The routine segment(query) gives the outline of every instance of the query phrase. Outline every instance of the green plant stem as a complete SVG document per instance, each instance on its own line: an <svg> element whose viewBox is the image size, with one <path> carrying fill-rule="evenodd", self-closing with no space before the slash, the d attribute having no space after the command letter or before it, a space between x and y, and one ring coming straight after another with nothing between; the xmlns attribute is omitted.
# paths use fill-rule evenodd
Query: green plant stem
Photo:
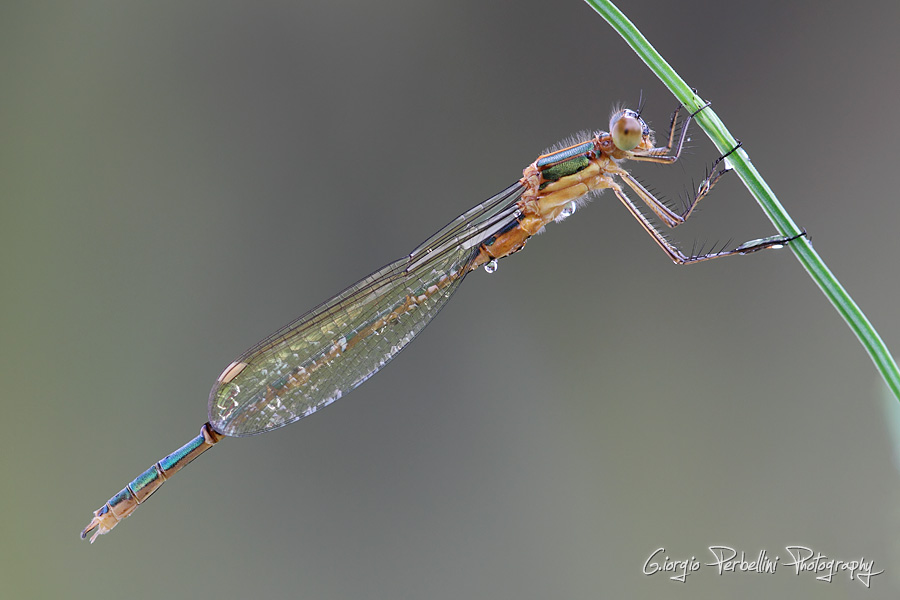
<svg viewBox="0 0 900 600"><path fill-rule="evenodd" d="M790 248L812 278L855 333L896 397L900 400L900 372L892 355L867 318L831 272L813 248L807 236L791 242ZM637 54L692 114L705 104L651 45L630 21L609 0L584 0L593 8L619 33ZM743 148L728 156L728 162L781 234L793 237L801 232L751 162ZM695 120L707 134L723 155L738 143L711 108L707 108L696 115Z"/></svg>

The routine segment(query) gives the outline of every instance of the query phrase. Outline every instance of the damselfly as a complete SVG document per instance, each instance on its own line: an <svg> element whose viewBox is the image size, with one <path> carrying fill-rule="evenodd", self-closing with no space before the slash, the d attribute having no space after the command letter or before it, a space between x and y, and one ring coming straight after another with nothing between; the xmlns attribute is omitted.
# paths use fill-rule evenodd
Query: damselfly
<svg viewBox="0 0 900 600"><path fill-rule="evenodd" d="M591 195L609 188L675 263L686 264L782 246L796 238L776 236L750 241L731 249L692 255L685 254L657 228L625 191L633 192L665 226L674 227L688 219L697 203L729 169L723 157L716 161L691 201L678 213L658 199L620 165L626 160L671 164L679 159L693 114L685 118L673 151L680 107L672 114L666 146L656 147L652 132L636 110L614 110L607 132L584 133L538 157L514 184L456 218L406 256L374 272L255 345L226 367L211 390L208 403L209 420L195 439L149 468L100 508L82 534L82 539L92 532L91 543L131 513L175 473L226 436L247 436L267 432L294 422L319 410L361 384L391 360L433 319L468 273L482 266L489 273L497 269L497 261L523 249L527 240L553 221L566 219Z"/></svg>

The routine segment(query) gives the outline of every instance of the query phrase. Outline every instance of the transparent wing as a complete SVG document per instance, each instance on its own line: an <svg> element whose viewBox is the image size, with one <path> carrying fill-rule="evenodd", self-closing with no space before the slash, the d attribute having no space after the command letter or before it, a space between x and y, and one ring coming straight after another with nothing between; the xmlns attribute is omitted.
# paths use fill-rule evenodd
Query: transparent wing
<svg viewBox="0 0 900 600"><path fill-rule="evenodd" d="M464 278L482 240L511 223L518 215L515 203L525 189L518 183L463 214L427 240L406 257L380 269L304 315L251 348L225 370L210 392L208 408L210 422L217 431L230 436L245 436L264 432L289 424L322 408L358 386L385 365L417 335L440 310Z"/></svg>

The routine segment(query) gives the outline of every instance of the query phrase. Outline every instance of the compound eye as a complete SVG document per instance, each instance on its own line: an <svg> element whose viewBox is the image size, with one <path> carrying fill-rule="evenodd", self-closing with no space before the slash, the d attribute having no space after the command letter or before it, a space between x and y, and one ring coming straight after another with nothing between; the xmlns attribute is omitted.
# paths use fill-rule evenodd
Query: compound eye
<svg viewBox="0 0 900 600"><path fill-rule="evenodd" d="M623 151L629 151L637 147L642 142L643 126L639 119L634 116L628 111L622 111L613 116L610 123L610 131L614 143L616 147Z"/></svg>

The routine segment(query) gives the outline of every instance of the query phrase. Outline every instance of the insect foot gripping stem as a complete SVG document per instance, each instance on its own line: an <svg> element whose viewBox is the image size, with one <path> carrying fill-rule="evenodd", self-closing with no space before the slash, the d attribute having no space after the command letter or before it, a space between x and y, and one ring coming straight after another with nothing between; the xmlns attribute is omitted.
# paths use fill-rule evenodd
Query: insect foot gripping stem
<svg viewBox="0 0 900 600"><path fill-rule="evenodd" d="M112 530L119 522L127 517L169 478L224 437L214 430L210 424L206 423L201 428L200 434L181 448L155 464L140 475L95 512L88 526L81 533L81 539L85 538L93 531L89 542L93 543L99 535L105 534Z"/></svg>
<svg viewBox="0 0 900 600"><path fill-rule="evenodd" d="M783 247L793 241L802 237L809 237L805 229L799 234L789 237L777 235L749 241L742 244L735 249L735 252L744 255L765 249L778 249Z"/></svg>

